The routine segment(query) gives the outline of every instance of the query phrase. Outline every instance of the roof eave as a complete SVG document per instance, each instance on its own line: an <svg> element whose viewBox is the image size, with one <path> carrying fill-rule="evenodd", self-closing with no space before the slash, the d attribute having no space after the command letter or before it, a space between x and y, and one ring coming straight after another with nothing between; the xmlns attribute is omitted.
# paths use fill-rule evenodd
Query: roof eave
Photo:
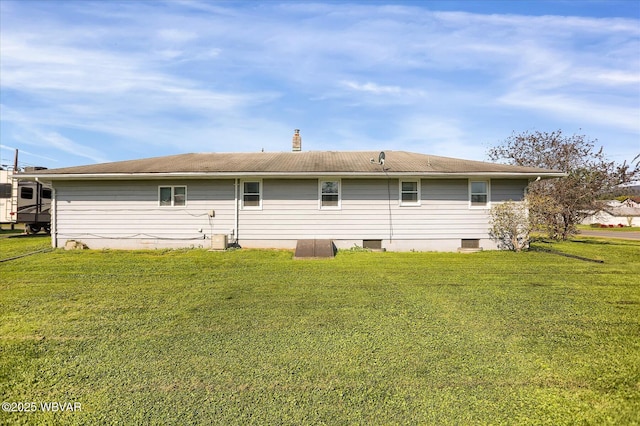
<svg viewBox="0 0 640 426"><path fill-rule="evenodd" d="M291 178L327 176L369 178L404 177L447 178L464 178L475 177L520 179L553 178L566 177L567 173L555 172L419 172L415 171L409 172L340 172L318 171L316 172L198 172L144 173L100 173L78 174L49 174L45 173L33 174L26 173L14 175L14 179L45 181L64 180L146 180L169 179L203 179L264 177Z"/></svg>

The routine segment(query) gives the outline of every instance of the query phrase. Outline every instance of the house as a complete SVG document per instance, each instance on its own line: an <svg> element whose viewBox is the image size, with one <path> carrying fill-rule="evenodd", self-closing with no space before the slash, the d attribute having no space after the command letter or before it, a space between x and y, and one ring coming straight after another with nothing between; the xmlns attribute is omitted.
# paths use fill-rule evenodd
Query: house
<svg viewBox="0 0 640 426"><path fill-rule="evenodd" d="M640 208L640 197L635 196L637 197L628 197L622 201L621 202L622 206L634 208Z"/></svg>
<svg viewBox="0 0 640 426"><path fill-rule="evenodd" d="M588 216L582 222L582 224L594 225L598 224L604 226L640 226L640 205L630 197L621 202L616 200L609 201L598 211L590 211Z"/></svg>
<svg viewBox="0 0 640 426"><path fill-rule="evenodd" d="M224 153L196 153L46 170L23 174L22 178L50 182L53 187L52 220L52 245L59 248L72 239L92 248L149 248L208 247L224 238L231 244L252 248L295 248L299 239L331 239L338 249L360 246L397 251L454 251L462 247L492 249L496 247L489 237L489 210L492 204L510 200L522 200L527 184L534 179L560 177L565 174L556 171L442 157L401 151L373 152L302 152L299 132L295 132L292 152Z"/></svg>

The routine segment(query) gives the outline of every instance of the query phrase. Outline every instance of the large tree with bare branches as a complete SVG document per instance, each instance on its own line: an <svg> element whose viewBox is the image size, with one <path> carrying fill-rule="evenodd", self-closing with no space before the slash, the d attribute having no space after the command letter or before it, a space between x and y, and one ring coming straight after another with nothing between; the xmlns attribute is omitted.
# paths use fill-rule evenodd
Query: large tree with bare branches
<svg viewBox="0 0 640 426"><path fill-rule="evenodd" d="M577 232L576 226L591 212L601 208L598 196L612 191L616 186L636 180L640 178L640 156L636 156L631 162L616 163L607 159L602 148L596 148L598 140L591 140L587 136L576 134L567 136L560 129L552 132L531 132L515 133L487 152L491 160L522 166L541 167L566 172L567 177L533 182L529 186L527 195L530 211L530 217L536 225L547 233L551 238L565 239Z"/></svg>

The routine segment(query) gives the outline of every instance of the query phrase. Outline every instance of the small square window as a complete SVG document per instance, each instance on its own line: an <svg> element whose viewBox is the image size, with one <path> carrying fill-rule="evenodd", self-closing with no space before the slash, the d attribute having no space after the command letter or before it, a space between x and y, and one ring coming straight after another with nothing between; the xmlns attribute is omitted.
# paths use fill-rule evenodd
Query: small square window
<svg viewBox="0 0 640 426"><path fill-rule="evenodd" d="M159 187L159 206L186 206L186 186L166 186L164 187Z"/></svg>
<svg viewBox="0 0 640 426"><path fill-rule="evenodd" d="M489 185L488 181L470 181L470 203L471 207L487 207L489 198Z"/></svg>
<svg viewBox="0 0 640 426"><path fill-rule="evenodd" d="M415 206L420 205L420 185L419 181L404 181L400 180L400 206Z"/></svg>
<svg viewBox="0 0 640 426"><path fill-rule="evenodd" d="M255 209L259 209L261 206L261 181L244 181L242 187L243 191L242 200L243 208Z"/></svg>
<svg viewBox="0 0 640 426"><path fill-rule="evenodd" d="M320 208L339 209L341 205L340 194L341 194L340 185L340 180L327 180L325 181L320 181Z"/></svg>

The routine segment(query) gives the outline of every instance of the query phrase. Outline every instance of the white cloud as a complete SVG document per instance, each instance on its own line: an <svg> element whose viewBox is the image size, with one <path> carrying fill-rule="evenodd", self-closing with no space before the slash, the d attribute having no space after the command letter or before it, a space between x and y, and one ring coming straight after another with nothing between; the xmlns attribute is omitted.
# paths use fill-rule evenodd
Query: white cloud
<svg viewBox="0 0 640 426"><path fill-rule="evenodd" d="M400 87L396 86L384 86L369 82L362 84L352 81L343 81L342 85L349 89L370 93L375 95L384 94L388 94L397 95L402 93L403 91Z"/></svg>
<svg viewBox="0 0 640 426"><path fill-rule="evenodd" d="M158 37L164 41L179 44L185 43L193 40L197 38L197 34L191 31L186 31L178 29L162 29L158 31Z"/></svg>
<svg viewBox="0 0 640 426"><path fill-rule="evenodd" d="M94 95L110 97L126 95L139 101L146 99L151 100L144 106L156 109L163 99L172 104L178 103L188 107L193 100L193 108L199 109L203 108L202 100L208 100L207 109L228 110L243 107L255 101L261 102L264 94L249 95L218 92L198 87L198 82L154 70L144 62L144 58L133 54L103 52L66 46L50 45L44 39L29 43L10 37L3 39L2 84L3 89L14 89L37 96L50 96L59 102L60 98Z"/></svg>
<svg viewBox="0 0 640 426"><path fill-rule="evenodd" d="M619 85L636 85L640 84L640 73L636 73L624 71L610 70L604 70L598 73L594 72L595 73L589 75L594 75L596 81L604 84Z"/></svg>
<svg viewBox="0 0 640 426"><path fill-rule="evenodd" d="M640 113L636 107L626 107L614 104L599 103L575 96L569 96L561 94L544 94L523 91L509 93L499 100L505 104L533 110L549 115L558 115L572 118L577 121L587 124L596 123L629 131L637 131L640 125Z"/></svg>
<svg viewBox="0 0 640 426"><path fill-rule="evenodd" d="M44 142L52 145L63 152L86 158L95 162L106 162L106 156L101 152L97 150L75 142L55 132L47 132L36 135Z"/></svg>
<svg viewBox="0 0 640 426"><path fill-rule="evenodd" d="M96 162L106 162L108 157L104 153L99 150L83 144L78 143L54 131L45 131L32 127L20 129L20 134L16 137L21 144L31 146L43 148L54 148L68 154L80 157ZM36 157L45 158L45 156L35 155Z"/></svg>
<svg viewBox="0 0 640 426"><path fill-rule="evenodd" d="M226 3L168 1L164 3L130 2L114 7L109 2L67 3L41 8L32 20L30 2L17 2L3 7L0 68L3 99L2 122L33 130L62 152L76 142L73 131L88 132L98 140L119 141L124 146L168 147L173 150L207 148L221 140L233 140L232 148L245 141L247 149L278 143L287 150L289 133L296 126L323 133L328 124L345 128L329 134L330 144L388 146L389 141L418 146L426 139L425 151L476 153L467 140L476 110L484 113L487 134L511 133L513 124L491 119L520 111L523 123L532 114L551 117L576 129L587 119L638 136L640 125L634 122L638 115L640 60L637 55L640 31L637 19L603 19L550 16L486 15L461 12L432 12L422 5L390 6L381 4L299 3L259 3L251 6ZM99 152L81 151L89 158L100 158ZM308 130L306 140L314 140Z"/></svg>

